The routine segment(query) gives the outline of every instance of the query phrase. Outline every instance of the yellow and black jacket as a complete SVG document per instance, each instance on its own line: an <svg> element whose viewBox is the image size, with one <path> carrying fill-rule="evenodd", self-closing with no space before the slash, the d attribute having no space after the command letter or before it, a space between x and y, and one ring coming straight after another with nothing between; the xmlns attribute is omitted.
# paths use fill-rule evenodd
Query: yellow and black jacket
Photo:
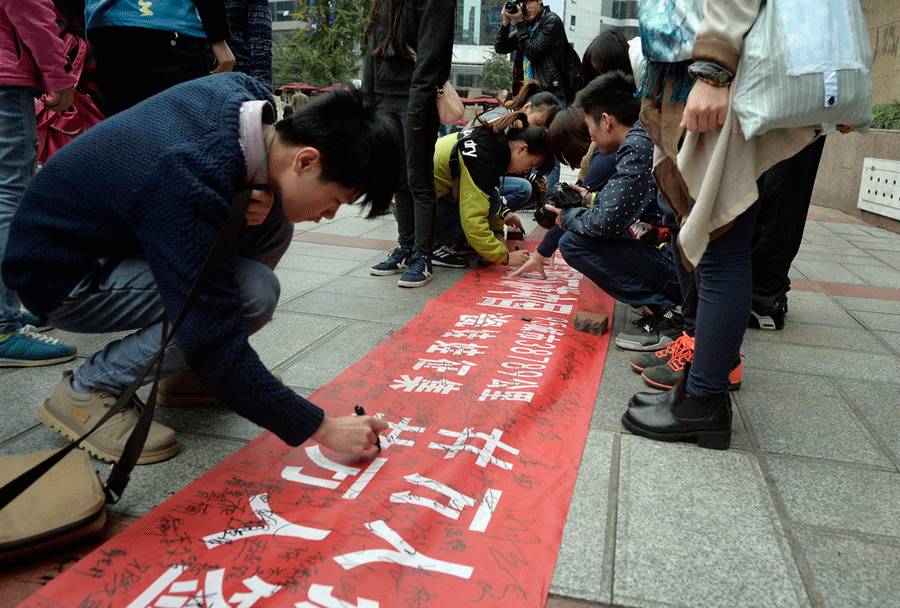
<svg viewBox="0 0 900 608"><path fill-rule="evenodd" d="M505 244L493 233L503 230L504 223L499 212L489 216L491 197L506 172L510 159L510 151L505 134L494 134L490 128L481 127L444 136L436 142L434 157L434 179L437 198L458 204L462 228L470 245L484 258L494 263L506 263L507 251Z"/></svg>

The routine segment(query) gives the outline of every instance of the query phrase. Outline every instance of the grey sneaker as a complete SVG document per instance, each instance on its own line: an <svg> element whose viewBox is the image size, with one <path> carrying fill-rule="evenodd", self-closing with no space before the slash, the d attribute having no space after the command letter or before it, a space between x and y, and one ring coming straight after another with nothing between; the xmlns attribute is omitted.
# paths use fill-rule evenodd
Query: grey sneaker
<svg viewBox="0 0 900 608"><path fill-rule="evenodd" d="M388 259L370 268L370 274L374 275L383 276L396 274L402 272L407 268L409 259L412 254L411 249L403 245L398 245L390 254Z"/></svg>
<svg viewBox="0 0 900 608"><path fill-rule="evenodd" d="M116 398L108 393L99 391L84 395L75 392L71 387L72 371L66 371L52 396L44 402L38 413L39 420L73 441L90 430L115 402ZM81 444L91 454L102 461L115 462L121 457L126 442L138 421L139 415L133 406L123 410L109 420ZM149 464L166 460L176 455L180 449L173 430L154 421L150 427L147 439L136 464Z"/></svg>
<svg viewBox="0 0 900 608"><path fill-rule="evenodd" d="M641 351L654 351L662 349L669 343L675 341L684 331L684 321L681 315L673 309L662 313L646 315L633 322L633 329L622 332L617 336L615 342L618 347L628 350Z"/></svg>
<svg viewBox="0 0 900 608"><path fill-rule="evenodd" d="M0 340L0 367L28 367L52 365L72 360L76 355L77 350L75 346L40 333L32 325L26 325Z"/></svg>
<svg viewBox="0 0 900 608"><path fill-rule="evenodd" d="M408 268L403 274L398 282L399 287L420 287L430 282L433 277L431 262L425 256L418 252L415 252L410 256Z"/></svg>

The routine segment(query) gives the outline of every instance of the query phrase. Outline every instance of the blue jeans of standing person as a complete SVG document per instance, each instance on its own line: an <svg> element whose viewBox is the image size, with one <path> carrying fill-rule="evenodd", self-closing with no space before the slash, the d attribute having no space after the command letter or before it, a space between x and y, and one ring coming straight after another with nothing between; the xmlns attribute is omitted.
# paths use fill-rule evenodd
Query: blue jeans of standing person
<svg viewBox="0 0 900 608"><path fill-rule="evenodd" d="M758 199L751 207L736 219L732 227L721 236L710 242L695 271L699 286L693 362L685 384L686 392L698 399L705 400L725 393L729 384L729 374L737 358L750 316L752 291L751 240L761 203Z"/></svg>
<svg viewBox="0 0 900 608"><path fill-rule="evenodd" d="M507 207L514 212L519 210L526 206L530 199L532 194L532 184L527 179L518 177L508 176L503 176L500 181L499 189L499 194L505 198L507 202Z"/></svg>
<svg viewBox="0 0 900 608"><path fill-rule="evenodd" d="M590 279L614 299L635 307L646 306L655 307L663 311L668 310L681 303L681 294L673 261L667 247L661 250L646 242L627 236L605 238L590 237L567 231L559 241L559 250L568 264Z"/></svg>
<svg viewBox="0 0 900 608"><path fill-rule="evenodd" d="M12 217L17 209L26 186L35 173L37 150L36 123L34 100L41 93L31 87L11 86L1 86L0 91L0 262L6 246ZM22 327L19 298L15 292L5 286L0 277L0 336L16 331Z"/></svg>
<svg viewBox="0 0 900 608"><path fill-rule="evenodd" d="M74 373L74 379L80 386L94 391L103 390L115 395L120 395L158 351L161 345L162 327L166 312L154 278L145 257L137 255L123 258L104 258L98 262L92 272L75 287L64 302L48 316L56 328L79 333L135 332L110 343L102 350L89 357ZM275 207L262 225L246 228L238 247L238 256L232 262L234 275L240 287L244 319L251 334L263 327L272 317L280 295L280 284L273 271L289 244L294 227L285 219L280 207ZM188 368L175 340L167 347L162 374L168 375Z"/></svg>

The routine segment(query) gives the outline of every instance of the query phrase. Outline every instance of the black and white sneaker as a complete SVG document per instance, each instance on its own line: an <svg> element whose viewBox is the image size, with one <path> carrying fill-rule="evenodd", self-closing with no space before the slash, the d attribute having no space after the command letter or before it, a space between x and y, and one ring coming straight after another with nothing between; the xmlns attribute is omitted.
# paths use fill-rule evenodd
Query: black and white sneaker
<svg viewBox="0 0 900 608"><path fill-rule="evenodd" d="M407 267L409 259L412 253L409 247L403 245L399 245L389 253L388 259L370 268L370 274L381 276L397 274L404 271Z"/></svg>
<svg viewBox="0 0 900 608"><path fill-rule="evenodd" d="M444 245L434 250L431 257L432 265L453 268L468 268L468 260L461 257L452 249L448 246Z"/></svg>
<svg viewBox="0 0 900 608"><path fill-rule="evenodd" d="M403 287L420 287L430 282L433 277L431 262L422 254L418 252L413 252L409 258L407 270L403 274L398 282L398 286Z"/></svg>
<svg viewBox="0 0 900 608"><path fill-rule="evenodd" d="M673 309L662 313L646 315L632 322L633 329L621 332L616 338L615 345L623 349L637 351L655 351L664 348L667 344L676 340L684 331L684 321L681 315Z"/></svg>

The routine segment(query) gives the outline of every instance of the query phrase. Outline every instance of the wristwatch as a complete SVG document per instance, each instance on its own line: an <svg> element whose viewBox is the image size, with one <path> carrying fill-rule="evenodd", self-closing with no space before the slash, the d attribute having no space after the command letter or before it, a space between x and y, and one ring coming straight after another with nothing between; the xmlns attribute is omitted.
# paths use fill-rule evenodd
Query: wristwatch
<svg viewBox="0 0 900 608"><path fill-rule="evenodd" d="M729 70L709 61L697 61L688 66L688 72L694 79L703 81L713 86L720 87L727 86L733 80L734 74Z"/></svg>

